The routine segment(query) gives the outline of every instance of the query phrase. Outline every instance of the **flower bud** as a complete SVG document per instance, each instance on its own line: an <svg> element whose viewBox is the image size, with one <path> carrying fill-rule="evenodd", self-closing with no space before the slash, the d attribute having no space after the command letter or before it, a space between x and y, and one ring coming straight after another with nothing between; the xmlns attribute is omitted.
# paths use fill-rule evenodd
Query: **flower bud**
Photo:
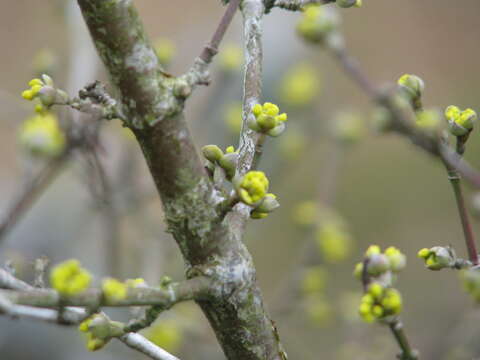
<svg viewBox="0 0 480 360"><path fill-rule="evenodd" d="M445 110L445 116L447 120L450 132L455 136L461 136L465 135L471 131L477 118L477 115L475 111L471 109L467 109L462 111L456 106L450 105Z"/></svg>
<svg viewBox="0 0 480 360"><path fill-rule="evenodd" d="M234 179L233 183L236 191L241 201L248 205L257 205L265 196L268 190L269 185L269 181L263 172L259 171L250 171L241 178Z"/></svg>
<svg viewBox="0 0 480 360"><path fill-rule="evenodd" d="M403 74L397 82L399 86L411 100L415 100L420 99L424 90L424 84L423 80L419 77L415 75L407 74Z"/></svg>
<svg viewBox="0 0 480 360"><path fill-rule="evenodd" d="M39 90L38 95L38 97L40 100L43 106L47 108L54 104L57 96L57 92L56 89L50 86L44 86Z"/></svg>
<svg viewBox="0 0 480 360"><path fill-rule="evenodd" d="M177 97L183 99L187 98L191 94L192 90L191 86L184 80L180 79L175 82L173 89L173 94Z"/></svg>
<svg viewBox="0 0 480 360"><path fill-rule="evenodd" d="M276 126L267 132L268 135L272 137L277 137L279 136L285 131L286 127L285 123L283 121Z"/></svg>
<svg viewBox="0 0 480 360"><path fill-rule="evenodd" d="M334 9L321 7L316 5L312 5L305 8L302 19L297 26L297 33L307 41L315 43L322 43L336 29L339 24L339 19L337 14Z"/></svg>
<svg viewBox="0 0 480 360"><path fill-rule="evenodd" d="M437 246L429 249L422 249L418 252L418 256L424 259L425 265L428 269L436 271L440 270L444 268L451 268L455 266L456 260L456 256L453 250L449 247L443 247Z"/></svg>
<svg viewBox="0 0 480 360"><path fill-rule="evenodd" d="M270 193L266 194L263 200L260 204L255 210L261 212L266 213L270 213L277 209L280 205L278 201L277 202L276 197L273 193Z"/></svg>
<svg viewBox="0 0 480 360"><path fill-rule="evenodd" d="M234 152L232 153L228 153L222 156L218 161L218 165L224 169L226 173L228 179L231 179L235 175L236 167L238 163L238 153Z"/></svg>
<svg viewBox="0 0 480 360"><path fill-rule="evenodd" d="M372 276L378 276L386 272L390 269L390 264L389 260L387 256L383 254L373 254L369 256L369 261L367 267L367 273Z"/></svg>
<svg viewBox="0 0 480 360"><path fill-rule="evenodd" d="M215 163L219 161L223 156L224 155L222 150L216 145L207 145L202 148L202 150L203 156L208 160L213 163Z"/></svg>
<svg viewBox="0 0 480 360"><path fill-rule="evenodd" d="M388 258L390 266L390 270L394 272L398 272L405 268L406 262L406 256L400 252L397 248L393 247L388 247L384 252L384 253Z"/></svg>

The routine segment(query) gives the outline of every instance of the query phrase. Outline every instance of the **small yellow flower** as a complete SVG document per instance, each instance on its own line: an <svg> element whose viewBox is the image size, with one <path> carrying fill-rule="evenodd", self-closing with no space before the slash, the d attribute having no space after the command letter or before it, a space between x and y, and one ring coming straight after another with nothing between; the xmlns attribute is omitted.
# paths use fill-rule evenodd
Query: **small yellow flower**
<svg viewBox="0 0 480 360"><path fill-rule="evenodd" d="M238 184L237 188L237 192L240 198L245 204L249 205L253 205L257 203L264 198L267 193L269 187L269 183L268 179L263 172L259 171L249 171Z"/></svg>
<svg viewBox="0 0 480 360"><path fill-rule="evenodd" d="M19 137L21 145L34 155L55 156L59 155L63 150L65 146L65 136L63 132L59 127L57 117L51 113L43 112L27 119L23 124L20 130Z"/></svg>
<svg viewBox="0 0 480 360"><path fill-rule="evenodd" d="M249 118L248 124L249 128L255 131L265 133L271 136L278 136L284 131L285 127L285 123L288 117L286 113L279 114L279 107L272 103L267 102L262 105L257 104L252 107L252 113L254 116L254 118Z"/></svg>
<svg viewBox="0 0 480 360"><path fill-rule="evenodd" d="M380 254L381 252L381 248L377 245L370 245L367 249L365 253L365 256L368 257L375 254Z"/></svg>
<svg viewBox="0 0 480 360"><path fill-rule="evenodd" d="M61 294L65 296L70 296L80 294L88 288L91 282L91 276L89 272L81 267L78 260L72 259L56 265L52 270L50 276L50 282L53 288Z"/></svg>
<svg viewBox="0 0 480 360"><path fill-rule="evenodd" d="M337 14L335 13L334 9L321 7L317 5L310 5L305 8L302 19L297 26L297 32L307 41L315 43L320 43L324 41L326 37L335 30L339 23Z"/></svg>
<svg viewBox="0 0 480 360"><path fill-rule="evenodd" d="M446 108L445 113L449 127L451 133L456 136L461 136L465 135L471 131L477 119L477 115L475 111L469 108L465 110L460 110L457 106L451 105Z"/></svg>
<svg viewBox="0 0 480 360"><path fill-rule="evenodd" d="M117 280L113 278L105 278L102 283L102 288L103 294L107 300L121 300L126 298L127 294L127 285L124 283Z"/></svg>

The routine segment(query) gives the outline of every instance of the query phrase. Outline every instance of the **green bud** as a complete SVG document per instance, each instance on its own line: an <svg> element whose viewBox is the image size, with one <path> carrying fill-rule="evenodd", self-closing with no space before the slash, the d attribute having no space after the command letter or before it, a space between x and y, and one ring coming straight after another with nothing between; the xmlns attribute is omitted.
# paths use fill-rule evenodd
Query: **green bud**
<svg viewBox="0 0 480 360"><path fill-rule="evenodd" d="M261 203L255 210L263 213L268 213L272 212L277 209L280 205L278 201L277 202L276 197L274 194L270 193L266 194L262 202Z"/></svg>
<svg viewBox="0 0 480 360"><path fill-rule="evenodd" d="M411 100L416 100L421 97L424 90L424 84L423 80L419 77L415 75L405 74L399 78L398 83L400 87L407 95Z"/></svg>
<svg viewBox="0 0 480 360"><path fill-rule="evenodd" d="M272 129L276 126L277 122L274 116L271 116L266 114L262 114L257 117L257 123L260 128L264 131L267 131Z"/></svg>
<svg viewBox="0 0 480 360"><path fill-rule="evenodd" d="M202 150L203 156L208 160L213 163L215 163L220 160L223 156L224 155L222 150L216 145L207 145L202 148Z"/></svg>
<svg viewBox="0 0 480 360"><path fill-rule="evenodd" d="M279 136L285 131L286 127L285 123L284 122L277 123L279 124L267 132L268 135L272 137L277 137Z"/></svg>
<svg viewBox="0 0 480 360"><path fill-rule="evenodd" d="M368 274L374 276L378 276L386 272L390 269L390 264L389 260L387 256L383 254L373 254L368 258L370 259L368 263L367 270Z"/></svg>
<svg viewBox="0 0 480 360"><path fill-rule="evenodd" d="M47 108L54 104L56 100L57 96L57 90L54 88L50 86L44 86L40 89L38 93L38 97L40 100L43 106L47 107Z"/></svg>
<svg viewBox="0 0 480 360"><path fill-rule="evenodd" d="M225 171L228 179L232 179L234 177L238 160L238 153L233 152L235 153L229 153L222 156L218 162L219 166L223 168Z"/></svg>
<svg viewBox="0 0 480 360"><path fill-rule="evenodd" d="M176 97L184 99L191 95L192 90L191 86L184 80L177 80L174 85L173 89L173 93Z"/></svg>

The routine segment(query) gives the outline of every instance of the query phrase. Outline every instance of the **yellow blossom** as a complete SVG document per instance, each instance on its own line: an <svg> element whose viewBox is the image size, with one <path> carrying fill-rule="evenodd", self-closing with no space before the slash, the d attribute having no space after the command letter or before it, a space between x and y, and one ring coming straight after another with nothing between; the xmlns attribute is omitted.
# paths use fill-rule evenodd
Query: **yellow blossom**
<svg viewBox="0 0 480 360"><path fill-rule="evenodd" d="M61 294L67 296L76 295L86 290L89 286L91 282L91 276L89 272L81 267L79 261L74 259L71 259L55 266L52 270L50 276L50 280L51 286Z"/></svg>
<svg viewBox="0 0 480 360"><path fill-rule="evenodd" d="M65 146L65 136L63 132L59 127L57 117L51 113L45 112L33 116L27 119L23 124L20 130L19 139L22 146L34 155L55 156L59 155L63 150Z"/></svg>

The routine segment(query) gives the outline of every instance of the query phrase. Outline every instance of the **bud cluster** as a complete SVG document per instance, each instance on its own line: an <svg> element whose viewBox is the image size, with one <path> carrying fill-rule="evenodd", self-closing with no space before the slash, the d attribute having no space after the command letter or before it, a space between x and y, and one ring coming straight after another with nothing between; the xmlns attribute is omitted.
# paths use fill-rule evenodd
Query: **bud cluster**
<svg viewBox="0 0 480 360"><path fill-rule="evenodd" d="M123 329L123 325L122 323L109 320L104 314L95 314L82 322L78 327L79 331L86 333L87 337L87 349L91 351L95 351L102 348L114 337L118 337L124 334Z"/></svg>
<svg viewBox="0 0 480 360"><path fill-rule="evenodd" d="M418 257L424 259L425 265L428 269L437 271L446 268L452 268L456 267L457 259L456 255L452 247L446 247L436 246L429 249L425 248L421 249L418 253Z"/></svg>
<svg viewBox="0 0 480 360"><path fill-rule="evenodd" d="M366 261L358 263L355 268L354 275L360 280L364 271L364 264L367 264L366 272L369 277L379 277L391 273L397 273L404 269L406 265L406 256L394 247L388 247L382 254L381 248L376 245L372 245L366 250L365 257Z"/></svg>
<svg viewBox="0 0 480 360"><path fill-rule="evenodd" d="M475 111L469 108L465 110L461 110L456 106L452 105L445 108L445 117L446 117L450 133L455 136L462 136L466 135L472 131L474 124L477 119L477 115Z"/></svg>
<svg viewBox="0 0 480 360"><path fill-rule="evenodd" d="M39 106L36 107L37 112L39 112L42 106L48 108L55 104L66 104L69 102L69 98L68 94L64 91L56 88L53 81L51 77L45 74L41 75L41 79L37 78L32 79L28 84L30 88L22 92L22 97L27 100L31 101L37 98L40 102Z"/></svg>
<svg viewBox="0 0 480 360"><path fill-rule="evenodd" d="M264 173L260 171L250 171L242 177L234 178L233 183L238 198L244 203L253 207L253 209L250 214L251 218L256 219L261 219L266 217L272 212L280 206L274 194L268 193L269 183L268 179Z"/></svg>
<svg viewBox="0 0 480 360"><path fill-rule="evenodd" d="M250 129L260 133L263 133L268 135L274 137L281 135L285 129L285 123L287 119L287 114L285 113L279 114L279 109L277 105L267 102L262 105L258 104L254 105L252 109L252 115L254 116L249 116L248 121L248 125Z"/></svg>
<svg viewBox="0 0 480 360"><path fill-rule="evenodd" d="M50 282L52 287L64 296L70 296L79 294L86 290L90 285L92 279L90 273L81 266L79 260L71 259L57 265L52 270L50 276Z"/></svg>
<svg viewBox="0 0 480 360"><path fill-rule="evenodd" d="M402 311L402 297L398 290L388 287L386 287L379 283L373 282L368 287L366 294L362 297L359 309L359 313L363 320L367 322L372 322L378 320L388 320L388 317L396 316Z"/></svg>

